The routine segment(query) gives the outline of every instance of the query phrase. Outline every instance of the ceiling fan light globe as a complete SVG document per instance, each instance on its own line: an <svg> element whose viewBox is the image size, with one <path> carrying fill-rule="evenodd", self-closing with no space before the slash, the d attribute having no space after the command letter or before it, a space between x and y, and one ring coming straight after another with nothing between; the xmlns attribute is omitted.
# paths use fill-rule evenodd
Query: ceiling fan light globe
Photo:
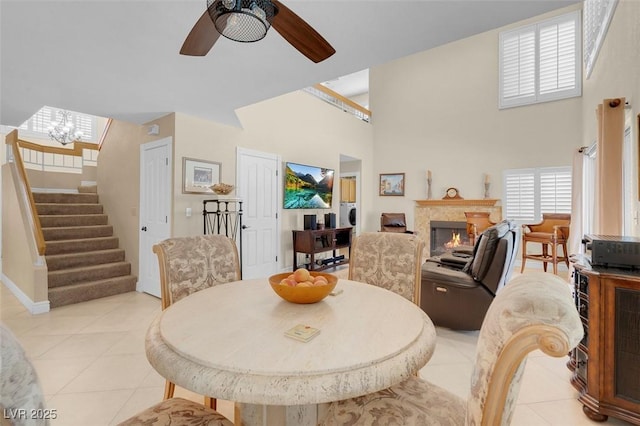
<svg viewBox="0 0 640 426"><path fill-rule="evenodd" d="M223 3L224 7L230 10L234 9L236 5L236 1L234 0L222 0L222 5Z"/></svg>

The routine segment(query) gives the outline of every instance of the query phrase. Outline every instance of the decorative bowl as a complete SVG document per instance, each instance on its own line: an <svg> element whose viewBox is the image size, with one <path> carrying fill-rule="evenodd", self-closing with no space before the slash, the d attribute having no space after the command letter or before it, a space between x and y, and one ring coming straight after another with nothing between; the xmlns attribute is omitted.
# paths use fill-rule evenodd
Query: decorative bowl
<svg viewBox="0 0 640 426"><path fill-rule="evenodd" d="M219 183L212 185L211 188L213 192L219 195L227 195L232 191L233 191L234 187L235 186L223 183Z"/></svg>
<svg viewBox="0 0 640 426"><path fill-rule="evenodd" d="M300 286L301 285L293 286L280 284L282 280L287 278L294 273L288 272L273 275L268 279L273 291L286 301L299 304L308 304L315 303L320 301L330 294L337 284L338 278L334 275L328 273L314 272L308 272L312 277L321 276L325 277L328 283L324 285Z"/></svg>

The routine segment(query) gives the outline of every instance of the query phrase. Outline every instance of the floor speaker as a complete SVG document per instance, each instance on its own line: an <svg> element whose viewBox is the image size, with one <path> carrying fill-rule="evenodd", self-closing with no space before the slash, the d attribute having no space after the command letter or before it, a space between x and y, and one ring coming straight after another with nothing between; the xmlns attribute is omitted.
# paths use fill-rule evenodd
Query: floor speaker
<svg viewBox="0 0 640 426"><path fill-rule="evenodd" d="M324 216L325 227L328 228L336 228L336 214L334 213L326 213Z"/></svg>
<svg viewBox="0 0 640 426"><path fill-rule="evenodd" d="M317 215L304 215L304 229L307 230L315 230L317 229L316 216Z"/></svg>

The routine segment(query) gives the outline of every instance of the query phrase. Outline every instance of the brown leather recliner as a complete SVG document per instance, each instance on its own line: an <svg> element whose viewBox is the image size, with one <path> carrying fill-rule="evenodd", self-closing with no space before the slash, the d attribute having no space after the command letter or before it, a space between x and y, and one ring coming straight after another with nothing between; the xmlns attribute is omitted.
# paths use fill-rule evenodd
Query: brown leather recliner
<svg viewBox="0 0 640 426"><path fill-rule="evenodd" d="M405 214L403 213L382 213L380 221L381 221L381 231L384 232L409 233L413 233L412 231L408 231L406 223Z"/></svg>
<svg viewBox="0 0 640 426"><path fill-rule="evenodd" d="M454 251L438 257L429 258L422 266L421 291L421 307L429 316L435 325L458 330L478 330L481 326L488 308L498 291L503 287L510 277L520 241L520 226L508 221L504 221L484 230L480 235L471 254L464 252L458 253Z"/></svg>

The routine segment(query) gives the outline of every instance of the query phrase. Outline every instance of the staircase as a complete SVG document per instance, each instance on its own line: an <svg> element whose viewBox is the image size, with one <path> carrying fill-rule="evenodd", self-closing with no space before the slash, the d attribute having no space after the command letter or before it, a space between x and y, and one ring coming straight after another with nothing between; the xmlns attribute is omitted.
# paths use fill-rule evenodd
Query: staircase
<svg viewBox="0 0 640 426"><path fill-rule="evenodd" d="M78 193L50 193L34 192L33 194L46 245L45 256L48 269L48 296L51 308L67 305L135 290L137 278L131 274L131 264L125 261L125 251L119 248L118 238L113 235L113 228L108 223L108 217L103 212L103 206L98 203L98 196L94 188L80 187Z"/></svg>

